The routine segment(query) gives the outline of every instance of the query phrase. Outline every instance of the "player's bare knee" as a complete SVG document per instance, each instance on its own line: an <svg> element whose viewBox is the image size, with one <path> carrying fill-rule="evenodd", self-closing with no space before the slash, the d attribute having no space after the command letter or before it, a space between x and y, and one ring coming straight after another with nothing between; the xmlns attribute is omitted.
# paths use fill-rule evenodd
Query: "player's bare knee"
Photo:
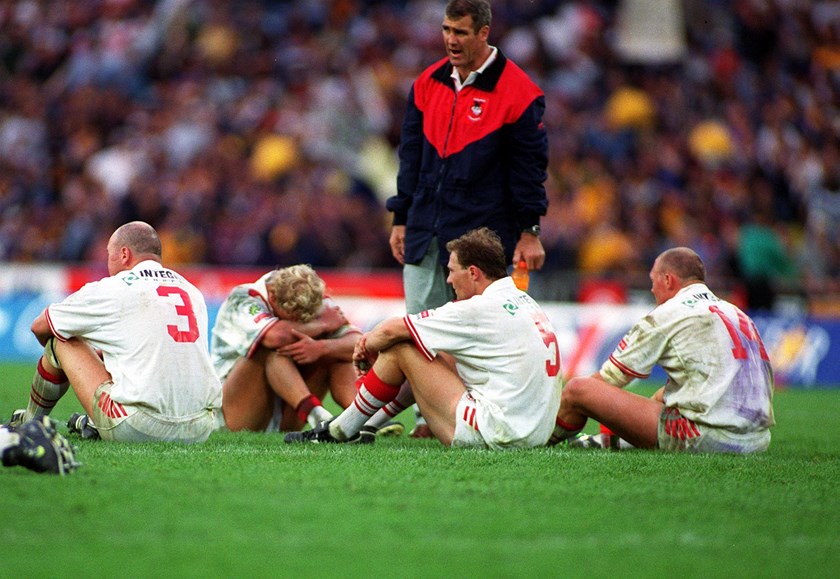
<svg viewBox="0 0 840 579"><path fill-rule="evenodd" d="M408 350L404 347L407 345L403 343L394 345L385 350L379 352L374 366L378 375L383 379L383 374L388 375L402 367L405 363Z"/></svg>
<svg viewBox="0 0 840 579"><path fill-rule="evenodd" d="M415 353L419 353L413 343L405 342L399 342L378 353L380 358L384 356L387 358L398 357L403 357Z"/></svg>
<svg viewBox="0 0 840 579"><path fill-rule="evenodd" d="M563 407L576 406L583 398L585 396L586 384L585 380L578 378L572 378L564 386L561 397L561 403Z"/></svg>

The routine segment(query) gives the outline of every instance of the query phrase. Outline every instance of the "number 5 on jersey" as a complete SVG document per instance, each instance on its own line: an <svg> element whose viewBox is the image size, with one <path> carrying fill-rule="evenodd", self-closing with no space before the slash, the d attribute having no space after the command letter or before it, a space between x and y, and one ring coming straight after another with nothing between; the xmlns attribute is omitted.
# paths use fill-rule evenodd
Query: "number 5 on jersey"
<svg viewBox="0 0 840 579"><path fill-rule="evenodd" d="M544 312L532 314L533 320L539 331L545 345L549 350L550 359L546 360L546 372L549 377L554 377L559 374L561 367L561 362L559 348L556 335L551 328L551 324Z"/></svg>

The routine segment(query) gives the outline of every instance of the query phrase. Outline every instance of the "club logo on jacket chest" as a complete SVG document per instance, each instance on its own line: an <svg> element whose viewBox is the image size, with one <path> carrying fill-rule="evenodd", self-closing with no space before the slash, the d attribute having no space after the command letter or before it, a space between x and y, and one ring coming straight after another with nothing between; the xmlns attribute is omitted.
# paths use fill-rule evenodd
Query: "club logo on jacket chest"
<svg viewBox="0 0 840 579"><path fill-rule="evenodd" d="M471 120L476 121L480 120L484 112L487 103L486 99L477 98L473 98L473 103L470 108L470 113L467 117Z"/></svg>

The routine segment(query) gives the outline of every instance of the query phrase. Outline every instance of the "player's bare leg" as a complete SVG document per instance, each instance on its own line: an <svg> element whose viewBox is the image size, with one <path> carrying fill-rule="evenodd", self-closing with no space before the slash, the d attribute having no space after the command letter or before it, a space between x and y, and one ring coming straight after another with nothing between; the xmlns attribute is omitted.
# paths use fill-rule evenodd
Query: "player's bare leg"
<svg viewBox="0 0 840 579"><path fill-rule="evenodd" d="M558 421L569 425L583 427L588 416L607 426L624 440L639 448L655 448L657 444L657 432L659 419L663 406L661 402L626 391L596 378L580 377L569 381L563 390L560 409L558 413Z"/></svg>
<svg viewBox="0 0 840 579"><path fill-rule="evenodd" d="M307 423L314 427L317 423L332 418L331 414L322 407L321 402L329 393L330 377L328 367L322 364L310 364L306 365L295 365L295 369L303 380L309 394L294 406L284 401L280 430L285 432L299 430Z"/></svg>
<svg viewBox="0 0 840 579"><path fill-rule="evenodd" d="M338 439L346 439L358 433L364 423L376 412L397 397L406 378L412 385L412 392L434 434L446 445L450 445L454 434L456 405L466 388L447 362L440 357L430 362L411 343L399 343L380 353L371 371L365 377L356 400L330 425L330 432Z"/></svg>
<svg viewBox="0 0 840 579"><path fill-rule="evenodd" d="M268 355L265 368L266 376L269 386L282 400L296 411L301 421L308 422L312 427L319 422L331 419L333 416L322 406L321 399L326 393L326 383L324 378L318 382L317 394L313 393L302 375L299 367L290 357L271 351Z"/></svg>
<svg viewBox="0 0 840 579"><path fill-rule="evenodd" d="M269 424L273 411L273 404L274 394L268 384L265 373L265 362L269 352L260 348L251 359L239 358L225 380L223 387L222 408L227 428L232 431L248 430L263 431Z"/></svg>
<svg viewBox="0 0 840 579"><path fill-rule="evenodd" d="M413 344L405 343L395 353L398 357L400 368L411 386L414 397L429 428L442 444L450 446L455 435L456 413L457 406L466 389L461 379L455 371L451 360L442 353L430 362Z"/></svg>
<svg viewBox="0 0 840 579"><path fill-rule="evenodd" d="M93 347L83 340L74 338L63 342L56 340L55 347L56 356L86 414L92 417L95 402L94 397L97 388L102 384L113 379L106 369L103 361ZM50 373L60 371L47 361L44 368Z"/></svg>
<svg viewBox="0 0 840 579"><path fill-rule="evenodd" d="M344 362L336 362L327 366L328 378L328 389L333 399L342 409L346 408L351 404L356 393L355 383L356 379L356 375L355 370L352 364Z"/></svg>

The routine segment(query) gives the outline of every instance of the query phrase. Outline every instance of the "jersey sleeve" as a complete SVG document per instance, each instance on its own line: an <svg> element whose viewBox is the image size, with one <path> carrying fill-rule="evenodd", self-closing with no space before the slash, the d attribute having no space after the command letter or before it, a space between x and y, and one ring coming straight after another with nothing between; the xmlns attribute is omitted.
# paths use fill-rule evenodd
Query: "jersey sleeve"
<svg viewBox="0 0 840 579"><path fill-rule="evenodd" d="M656 363L660 358L666 344L666 337L660 332L655 323L653 317L649 315L644 318L634 325L622 339L608 359L604 362L600 370L601 375L607 382L620 387L624 387L635 379L644 379L648 377Z"/></svg>
<svg viewBox="0 0 840 579"><path fill-rule="evenodd" d="M236 289L230 294L220 310L219 316L213 334L213 348L218 356L224 353L224 357L251 357L259 345L263 336L273 324L278 321L268 304L257 295L253 295L249 292Z"/></svg>
<svg viewBox="0 0 840 579"><path fill-rule="evenodd" d="M114 318L114 312L118 310L118 302L114 299L115 293L113 288L109 288L111 278L104 280L88 283L62 301L48 306L45 315L51 331L60 341L65 341L73 337L84 337L93 331L111 323Z"/></svg>
<svg viewBox="0 0 840 579"><path fill-rule="evenodd" d="M469 344L474 342L473 325L465 314L465 302L450 302L436 309L428 310L415 314L405 315L404 320L415 343L425 357L431 360L440 352L456 353Z"/></svg>

